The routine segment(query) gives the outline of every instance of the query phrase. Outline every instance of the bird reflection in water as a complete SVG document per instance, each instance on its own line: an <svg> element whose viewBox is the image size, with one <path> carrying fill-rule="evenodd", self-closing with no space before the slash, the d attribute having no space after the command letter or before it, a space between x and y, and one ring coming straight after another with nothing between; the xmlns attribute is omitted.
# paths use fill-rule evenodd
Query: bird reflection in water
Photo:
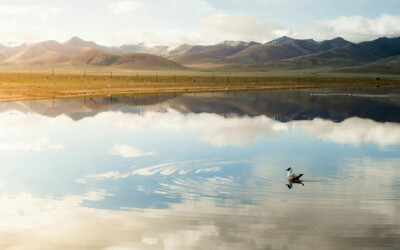
<svg viewBox="0 0 400 250"><path fill-rule="evenodd" d="M293 183L298 184L302 184L300 185L304 186L304 183L302 181L298 180L293 181L289 180L288 179L288 184L285 185L290 189L292 189L293 185Z"/></svg>
<svg viewBox="0 0 400 250"><path fill-rule="evenodd" d="M303 182L299 179L304 175L302 174L298 174L292 173L292 168L288 167L290 168L286 169L287 173L288 171L287 176L288 184L285 185L290 189L292 189L294 183L295 184L302 184L300 185L304 186Z"/></svg>

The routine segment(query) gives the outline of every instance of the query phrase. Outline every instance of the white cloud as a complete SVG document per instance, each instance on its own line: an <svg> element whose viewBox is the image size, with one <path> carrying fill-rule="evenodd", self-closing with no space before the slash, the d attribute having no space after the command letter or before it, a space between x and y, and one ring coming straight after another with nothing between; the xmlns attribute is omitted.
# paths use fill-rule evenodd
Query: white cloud
<svg viewBox="0 0 400 250"><path fill-rule="evenodd" d="M22 15L29 15L43 20L47 19L50 15L53 15L58 13L61 12L61 9L54 7L34 6L23 5L15 6L6 6L2 5L4 6L0 6L0 14Z"/></svg>
<svg viewBox="0 0 400 250"><path fill-rule="evenodd" d="M83 184L87 182L87 179L93 179L101 181L101 180L110 179L114 179L114 180L127 178L131 176L137 175L148 176L153 175L157 173L159 173L163 175L169 175L175 172L177 169L173 167L171 167L171 163L165 163L163 164L159 164L154 166L137 169L125 173L121 173L118 171L112 171L104 173L98 174L91 174L84 177L86 178L81 178L74 180L76 181Z"/></svg>
<svg viewBox="0 0 400 250"><path fill-rule="evenodd" d="M109 172L104 173L100 174L96 174L88 175L85 177L98 180L111 179L109 178L115 179L119 179L121 178L121 174L117 171L111 171ZM82 179L84 178L80 179L81 183L86 183L86 179ZM84 182L81 181L84 180Z"/></svg>
<svg viewBox="0 0 400 250"><path fill-rule="evenodd" d="M124 145L118 144L112 147L109 152L113 155L121 156L125 158L130 158L143 156L147 156L154 155L154 152L144 152L141 150L137 148L128 145Z"/></svg>
<svg viewBox="0 0 400 250"><path fill-rule="evenodd" d="M304 32L300 33L300 36L310 38L310 37L319 40L329 39L340 36L354 42L359 42L367 40L371 40L385 36L389 37L400 36L400 16L397 16L385 14L372 19L361 16L344 16L334 19L315 22L305 27Z"/></svg>
<svg viewBox="0 0 400 250"><path fill-rule="evenodd" d="M312 38L316 40L323 40L330 39L341 36L350 41L355 42L370 40L385 36L390 37L400 36L400 16L389 15L385 14L375 18L366 18L362 16L344 16L329 20L317 21L304 26L299 26L295 30L287 28L276 22L263 22L256 20L253 16L242 13L232 14L214 13L210 12L207 16L199 18L199 25L194 25L189 29L183 26L180 28L172 27L160 30L156 30L148 29L144 30L137 28L130 30L117 31L108 36L109 42L116 43L121 40L130 41L133 43L144 42L151 44L160 44L172 46L183 43L194 44L214 44L226 40L256 41L264 43L282 36L286 36L304 39Z"/></svg>
<svg viewBox="0 0 400 250"><path fill-rule="evenodd" d="M87 182L87 179L92 179L101 181L107 179L113 179L115 180L122 179L137 175L142 176L151 176L157 174L168 176L172 174L176 173L180 175L185 175L191 172L193 172L197 174L202 173L215 173L221 170L221 167L210 167L205 164L204 166L201 162L197 162L197 167L189 166L185 164L180 164L183 162L178 162L176 163L163 163L151 166L145 167L133 167L132 166L133 170L123 173L116 171L111 171L103 173L97 174L91 174L87 175L83 178L74 179L76 182L84 184ZM228 163L224 162L215 162L215 164L223 165Z"/></svg>
<svg viewBox="0 0 400 250"><path fill-rule="evenodd" d="M306 121L292 122L294 127L299 127L305 131L311 137L341 144L351 144L358 145L364 143L374 143L383 146L398 144L400 143L400 125L396 123L379 123L371 120L354 117L345 120L340 123L335 123L331 121L320 119L315 119L311 121Z"/></svg>
<svg viewBox="0 0 400 250"><path fill-rule="evenodd" d="M262 23L255 20L252 16L245 14L236 14L232 15L222 14L214 14L202 20L202 27L204 30L204 35L214 40L213 42L225 40L232 40L255 41L264 42L268 41L277 37L277 32L282 34L282 26L276 23Z"/></svg>
<svg viewBox="0 0 400 250"><path fill-rule="evenodd" d="M98 180L111 179L122 179L127 178L131 176L137 175L146 176L150 176L159 173L162 175L168 175L172 174L179 169L173 167L173 163L162 163L164 164L160 164L148 167L143 168L135 169L129 172L123 173L118 172L120 171L112 171L104 173L98 174L92 174L85 176L86 178Z"/></svg>
<svg viewBox="0 0 400 250"><path fill-rule="evenodd" d="M143 5L142 3L135 1L128 0L126 1L122 1L113 3L109 5L109 9L115 14L124 14L136 11L140 9Z"/></svg>
<svg viewBox="0 0 400 250"><path fill-rule="evenodd" d="M75 182L83 184L86 184L86 179L82 178L78 178L74 180L76 181Z"/></svg>
<svg viewBox="0 0 400 250"><path fill-rule="evenodd" d="M262 137L273 137L278 135L287 130L289 128L285 124L281 124L265 116L253 117L234 117L226 119L220 116L215 116L212 122L210 122L206 129L201 127L202 133L202 140L216 146L223 146L232 145L243 146L252 143L256 139Z"/></svg>
<svg viewBox="0 0 400 250"><path fill-rule="evenodd" d="M116 31L107 38L113 43L117 43L122 40L134 43L144 42L150 44L157 44L173 46L184 43L189 44L214 44L226 40L234 40L251 41L266 42L283 35L293 35L293 32L286 30L277 23L263 23L259 22L249 15L243 14L235 14L231 15L225 14L215 14L202 18L199 24L189 27L176 28L175 26L160 30L156 30L150 29L144 30L140 28L120 30Z"/></svg>
<svg viewBox="0 0 400 250"><path fill-rule="evenodd" d="M398 30L399 16L385 14L378 17L366 18L365 10L359 10L360 16L342 16L338 13L330 13L334 18L327 20L321 20L325 15L317 14L313 11L307 12L307 17L301 16L306 10L305 5L293 0L277 1L226 1L184 0L161 1L157 0L138 0L94 1L80 1L76 0L64 1L52 1L52 4L32 3L26 0L22 0L17 3L6 3L0 4L0 43L29 43L52 39L63 41L75 35L104 44L115 45L144 42L151 44L160 44L174 46L184 43L197 44L211 44L220 42L224 40L239 40L265 42L280 36L285 35L301 38L315 38L319 40L342 36L353 41L369 40L381 36L399 36ZM327 3L317 3L313 1L306 1L308 5L326 7ZM375 15L389 11L381 10L368 11L368 15ZM312 21L309 26L303 24L308 21Z"/></svg>
<svg viewBox="0 0 400 250"><path fill-rule="evenodd" d="M265 116L251 117L234 117L226 118L217 114L210 114L206 113L200 114L182 114L170 108L167 112L163 113L149 111L142 115L132 114L123 114L112 112L101 113L97 118L110 122L115 126L127 129L146 128L156 128L178 130L188 128L201 131L201 140L216 146L235 145L243 146L252 142L257 138L262 137L273 137L288 129L287 125L278 122Z"/></svg>
<svg viewBox="0 0 400 250"><path fill-rule="evenodd" d="M43 31L29 25L30 24L22 25L13 25L7 24L9 25L4 25L4 23L0 23L0 43L2 44L6 44L12 46L14 46L22 44L28 42L26 41L33 42L39 42L47 39L46 35Z"/></svg>
<svg viewBox="0 0 400 250"><path fill-rule="evenodd" d="M174 46L182 44L189 44L210 43L210 40L200 34L196 31L190 31L175 29L169 29L155 31L153 30L130 30L132 29L124 30L118 30L106 37L110 44L120 44L120 41L128 41L133 44L144 42L148 45L159 45Z"/></svg>
<svg viewBox="0 0 400 250"><path fill-rule="evenodd" d="M289 130L296 129L303 131L310 137L342 144L352 144L356 145L364 143L374 143L381 146L386 146L400 144L400 125L395 123L382 123L367 119L359 118L350 118L338 123L328 120L319 119L319 118L309 121L293 121L284 123L277 121L265 116L249 117L230 117L226 118L216 114L202 113L204 114L183 114L171 109L164 113L154 112L146 112L142 115L110 112L103 113L98 116L99 119L110 122L115 126L127 129L148 128L157 128L173 130L188 129L192 129L200 131L202 141L218 146L236 145L241 146L249 144L258 138L277 136Z"/></svg>
<svg viewBox="0 0 400 250"><path fill-rule="evenodd" d="M274 137L290 130L297 129L303 131L312 138L328 141L340 144L350 144L357 145L365 143L373 143L382 146L386 146L400 144L400 125L395 123L380 123L372 120L354 117L355 118L349 118L339 123L318 118L310 121L293 121L285 123L279 122L265 116L232 118L225 118L216 116L208 121L198 121L199 128L202 132L202 140L216 146L236 145L241 146L252 143L255 139L265 137Z"/></svg>
<svg viewBox="0 0 400 250"><path fill-rule="evenodd" d="M215 168L210 168L200 169L196 170L195 173L208 172L216 172L220 171L221 168L219 167L213 167Z"/></svg>

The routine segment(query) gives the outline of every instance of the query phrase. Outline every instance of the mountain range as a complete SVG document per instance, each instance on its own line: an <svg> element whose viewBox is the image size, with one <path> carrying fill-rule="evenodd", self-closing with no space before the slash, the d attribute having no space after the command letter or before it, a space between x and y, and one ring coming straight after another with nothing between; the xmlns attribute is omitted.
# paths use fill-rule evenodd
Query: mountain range
<svg viewBox="0 0 400 250"><path fill-rule="evenodd" d="M380 38L373 41L354 43L347 41L340 37L333 39L318 42L312 39L294 39L285 36L265 43L234 41L225 41L212 45L193 45L185 44L172 48L165 46L148 46L143 43L139 44L116 46L111 47L100 45L92 41L86 41L78 37L74 37L63 43L51 40L29 45L21 45L17 47L12 47L0 45L0 66L7 67L13 67L23 65L28 66L65 66L79 68L90 66L95 67L113 67L136 70L208 70L231 71L278 71L320 70L333 72L354 73L369 73L374 72L379 73L396 74L400 72L400 38Z"/></svg>

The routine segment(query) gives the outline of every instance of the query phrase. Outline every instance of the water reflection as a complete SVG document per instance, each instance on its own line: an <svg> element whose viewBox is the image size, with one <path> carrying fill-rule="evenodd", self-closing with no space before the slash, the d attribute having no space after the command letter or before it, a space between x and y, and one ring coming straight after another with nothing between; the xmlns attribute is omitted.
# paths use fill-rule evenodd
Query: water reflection
<svg viewBox="0 0 400 250"><path fill-rule="evenodd" d="M295 184L302 184L300 185L304 186L304 182L303 184L302 180L298 180L288 179L288 184L285 185L290 189L292 189L294 183Z"/></svg>
<svg viewBox="0 0 400 250"><path fill-rule="evenodd" d="M122 248L131 249L186 249L191 248L268 249L316 248L320 249L359 248L389 249L399 247L400 217L399 171L400 129L398 109L400 104L397 99L367 95L348 97L333 97L311 95L309 90L302 91L252 92L230 94L173 95L75 99L48 101L27 102L0 104L0 239L0 248L39 249L85 248L102 249ZM305 186L293 179L284 186L285 170L289 164L306 173Z"/></svg>
<svg viewBox="0 0 400 250"><path fill-rule="evenodd" d="M254 117L263 115L284 122L295 120L311 120L317 118L339 122L352 117L358 117L380 122L400 122L400 115L398 111L400 104L399 98L400 88L396 87L386 87L384 88L361 88L302 90L243 92L236 92L197 94L187 94L139 95L131 97L103 97L76 99L33 101L0 104L0 111L17 110L25 113L32 112L51 117L65 115L77 120L93 116L106 111L119 111L125 113L139 113L150 110L157 111L164 111L169 108L176 110L181 113L191 113L195 114L206 113L218 114L225 117L234 116L245 116ZM344 93L354 93L351 98Z"/></svg>

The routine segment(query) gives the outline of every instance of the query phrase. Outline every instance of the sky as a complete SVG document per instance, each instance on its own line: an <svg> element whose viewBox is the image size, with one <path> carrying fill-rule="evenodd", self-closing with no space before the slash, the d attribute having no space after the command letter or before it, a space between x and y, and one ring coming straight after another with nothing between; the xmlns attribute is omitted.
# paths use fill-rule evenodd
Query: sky
<svg viewBox="0 0 400 250"><path fill-rule="evenodd" d="M13 46L23 43L33 43L51 39L63 42L74 36L78 36L85 40L91 40L104 45L136 44L143 42L148 44L174 46L185 43L190 44L213 44L226 40L234 40L266 42L284 35L300 39L312 38L318 41L340 36L352 42L372 40L382 36L395 37L400 36L400 1L396 0L243 0L67 0L35 0L0 0L0 44Z"/></svg>

